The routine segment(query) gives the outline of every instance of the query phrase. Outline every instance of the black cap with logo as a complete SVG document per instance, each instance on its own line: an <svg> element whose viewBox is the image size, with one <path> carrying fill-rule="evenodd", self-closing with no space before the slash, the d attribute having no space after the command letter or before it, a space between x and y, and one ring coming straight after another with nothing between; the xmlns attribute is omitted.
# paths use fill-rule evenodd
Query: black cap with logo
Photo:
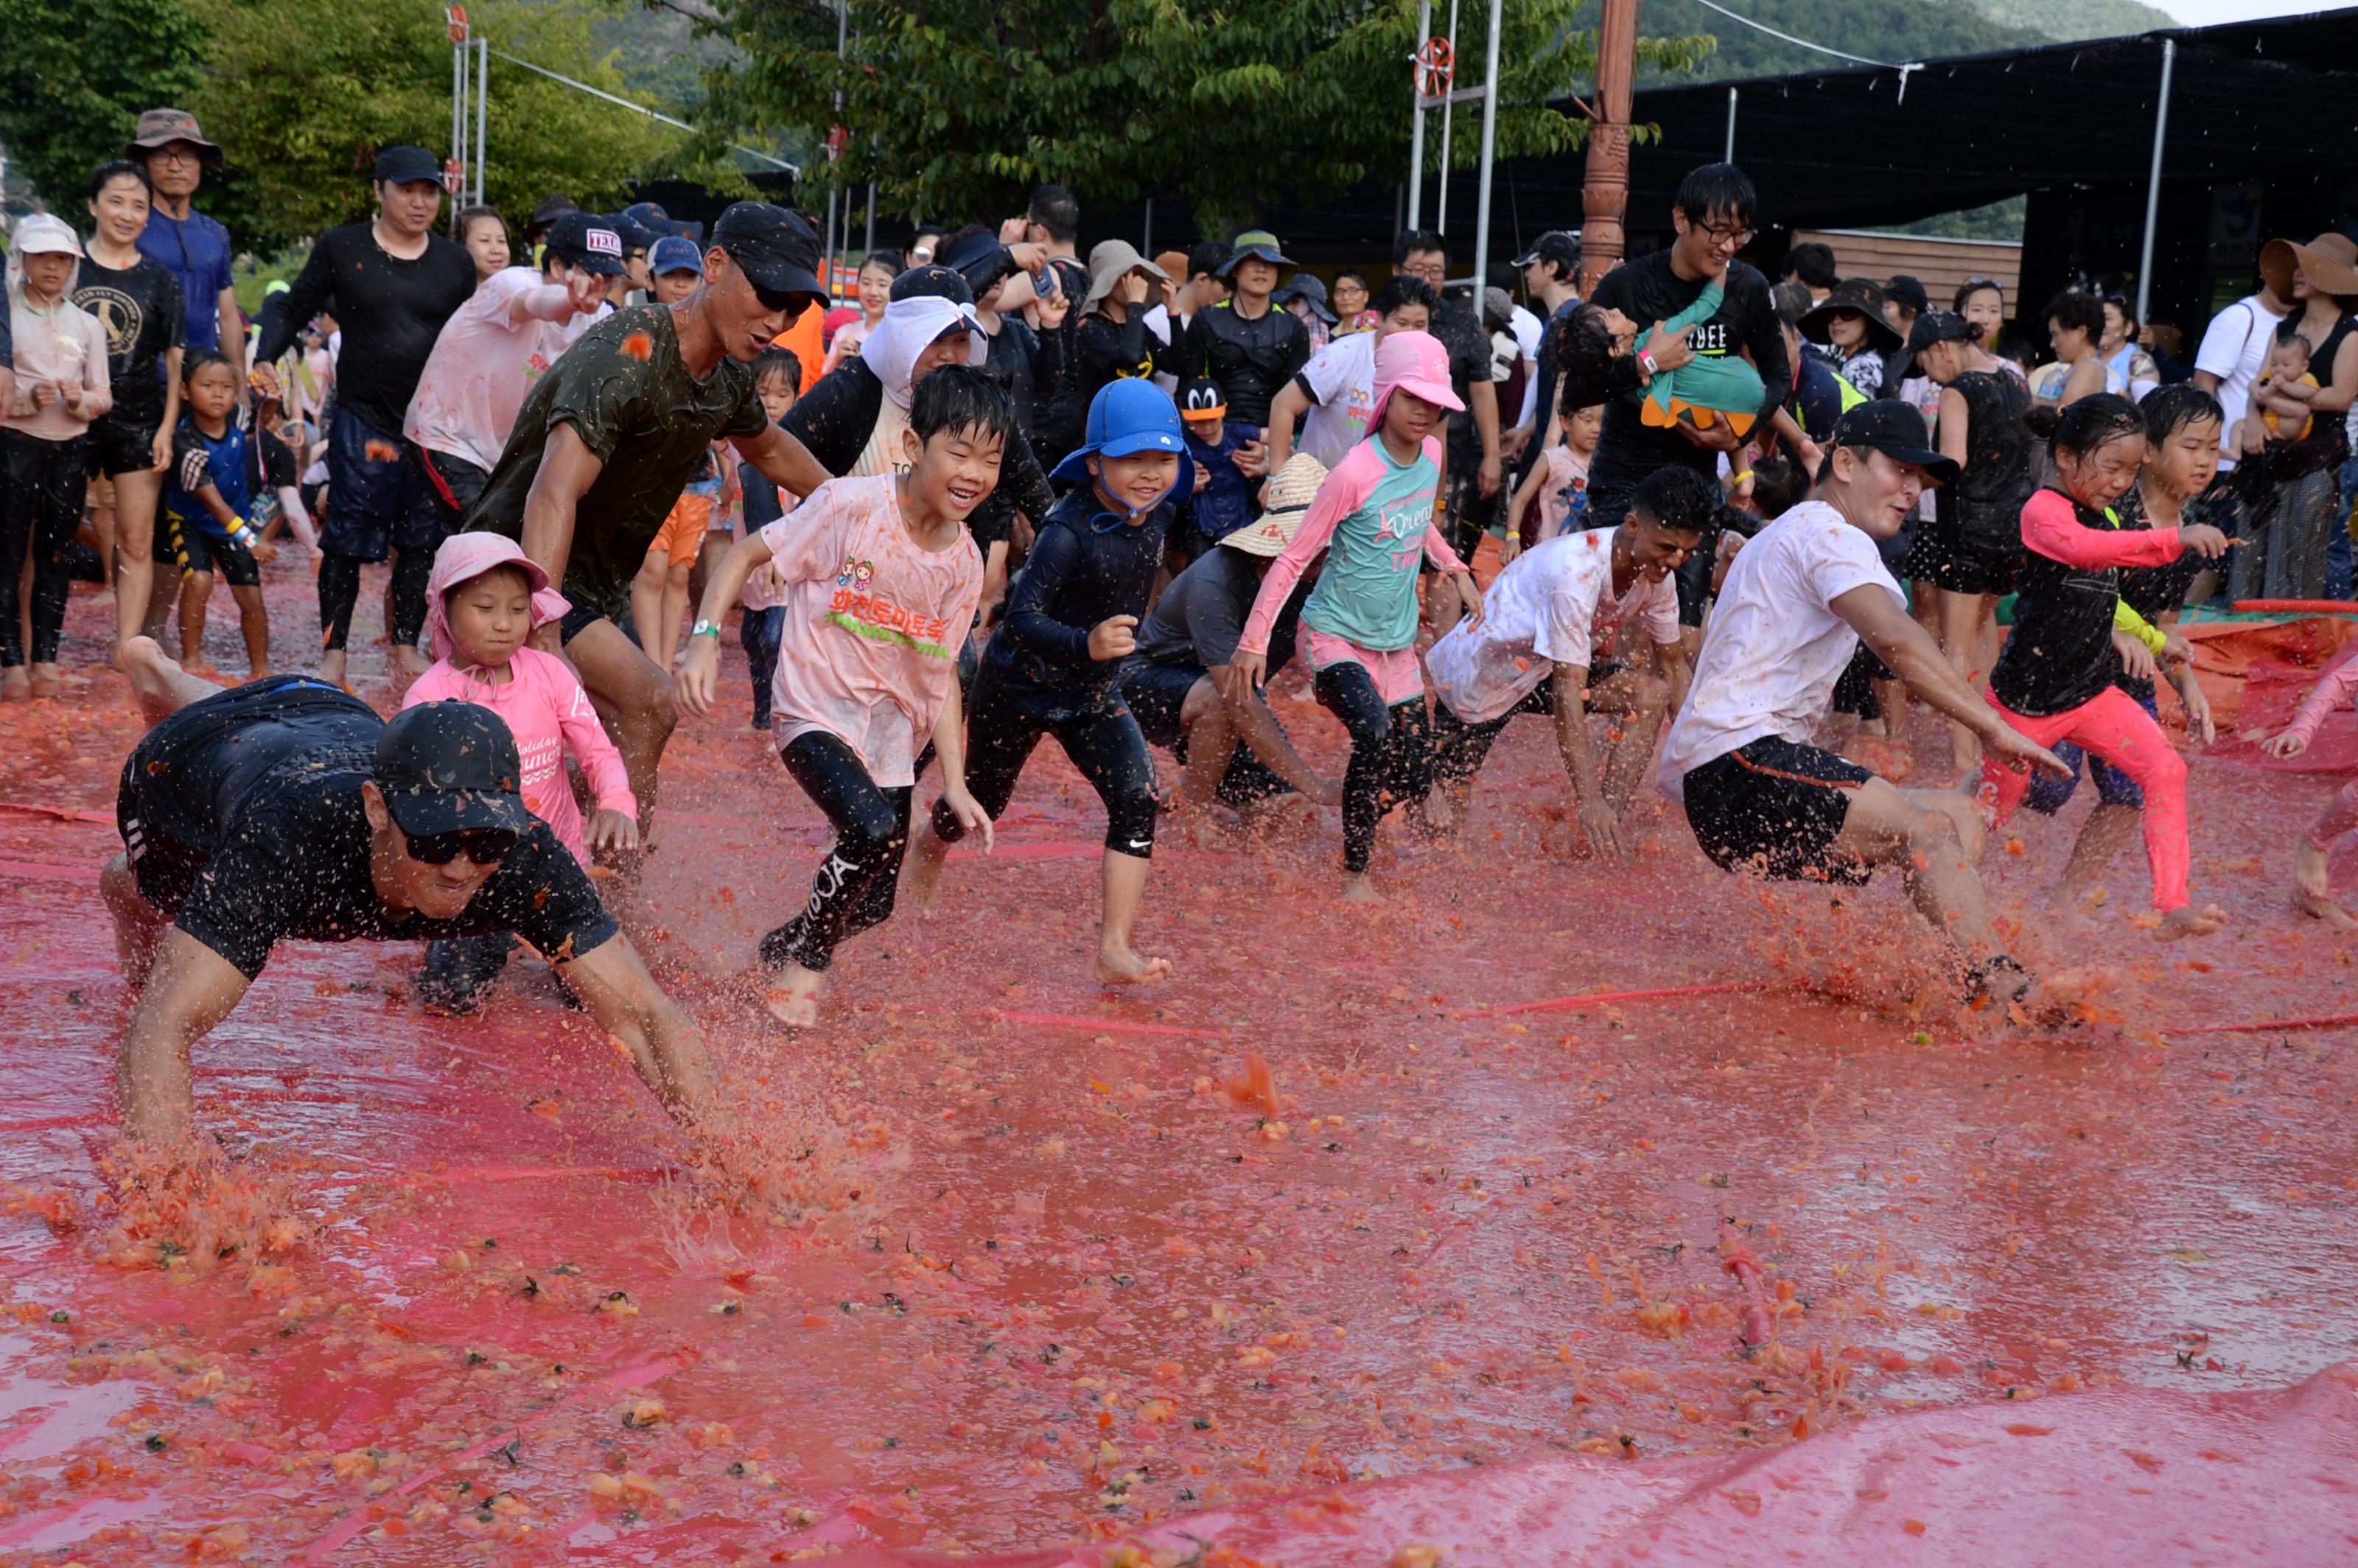
<svg viewBox="0 0 2358 1568"><path fill-rule="evenodd" d="M1827 445L1879 451L1901 463L1922 468L1934 482L1946 484L1957 479L1961 465L1931 448L1923 416L1912 406L1900 400L1885 398L1856 405L1842 415Z"/></svg>
<svg viewBox="0 0 2358 1568"><path fill-rule="evenodd" d="M817 232L806 221L788 210L767 203L741 201L727 208L714 226L711 239L746 276L764 307L773 309L792 308L796 314L813 305L824 307L827 296L816 273L820 262L820 243Z"/></svg>
<svg viewBox="0 0 2358 1568"><path fill-rule="evenodd" d="M624 273L623 240L620 232L598 215L571 211L560 214L549 224L545 242L546 255L595 275L611 276Z"/></svg>
<svg viewBox="0 0 2358 1568"><path fill-rule="evenodd" d="M495 831L522 837L534 821L520 795L521 763L516 743L504 721L485 707L453 700L421 704L403 710L381 732L375 749L374 779L404 836L414 838L474 831Z"/></svg>

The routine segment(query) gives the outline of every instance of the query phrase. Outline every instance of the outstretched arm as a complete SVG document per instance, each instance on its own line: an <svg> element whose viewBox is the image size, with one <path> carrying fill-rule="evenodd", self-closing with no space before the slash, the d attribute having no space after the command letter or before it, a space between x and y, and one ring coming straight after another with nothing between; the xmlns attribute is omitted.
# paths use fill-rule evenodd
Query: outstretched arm
<svg viewBox="0 0 2358 1568"><path fill-rule="evenodd" d="M1933 641L1881 585L1865 584L1836 596L1829 605L1919 697L1978 735L1987 752L2011 761L2028 762L2061 778L2072 772L2048 750L2035 744L1998 716L1954 671Z"/></svg>
<svg viewBox="0 0 2358 1568"><path fill-rule="evenodd" d="M187 1142L191 1135L193 1099L189 1049L233 1010L250 983L235 966L186 931L169 930L117 1052L117 1088L124 1131L134 1141L156 1146Z"/></svg>
<svg viewBox="0 0 2358 1568"><path fill-rule="evenodd" d="M542 461L525 503L520 543L525 554L543 568L551 584L561 583L565 579L579 503L602 470L604 461L587 445L572 424L560 424L546 437ZM557 652L557 630L551 624L534 633L535 644Z"/></svg>
<svg viewBox="0 0 2358 1568"><path fill-rule="evenodd" d="M618 935L587 953L557 964L558 972L589 1008L600 1027L624 1044L639 1075L676 1120L693 1132L708 1136L721 1130L725 1115L719 1102L719 1080L697 1027L656 984L627 938Z"/></svg>

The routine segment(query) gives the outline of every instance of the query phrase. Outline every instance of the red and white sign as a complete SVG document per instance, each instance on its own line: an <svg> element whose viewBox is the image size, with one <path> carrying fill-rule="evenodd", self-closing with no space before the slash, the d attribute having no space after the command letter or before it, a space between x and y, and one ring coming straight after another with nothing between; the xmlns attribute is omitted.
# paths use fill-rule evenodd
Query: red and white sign
<svg viewBox="0 0 2358 1568"><path fill-rule="evenodd" d="M1436 36L1427 39L1414 56L1416 90L1421 96L1430 97L1441 96L1449 92L1454 77L1454 49L1448 38Z"/></svg>
<svg viewBox="0 0 2358 1568"><path fill-rule="evenodd" d="M455 195L461 189L464 179L464 166L457 157L451 157L445 160L442 171L442 182L448 191Z"/></svg>
<svg viewBox="0 0 2358 1568"><path fill-rule="evenodd" d="M462 45L469 41L470 34L470 24L464 5L454 5L447 8L446 13L449 39L455 44Z"/></svg>

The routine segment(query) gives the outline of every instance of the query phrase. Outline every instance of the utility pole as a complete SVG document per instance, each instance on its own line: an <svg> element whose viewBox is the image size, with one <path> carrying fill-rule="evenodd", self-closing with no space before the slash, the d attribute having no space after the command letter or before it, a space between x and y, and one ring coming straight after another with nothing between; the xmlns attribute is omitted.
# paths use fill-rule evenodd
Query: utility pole
<svg viewBox="0 0 2358 1568"><path fill-rule="evenodd" d="M1632 106L1637 0L1604 0L1598 36L1595 116L1589 132L1583 200L1581 295L1591 295L1598 279L1624 258L1626 249L1625 217L1628 197L1629 161L1628 140Z"/></svg>

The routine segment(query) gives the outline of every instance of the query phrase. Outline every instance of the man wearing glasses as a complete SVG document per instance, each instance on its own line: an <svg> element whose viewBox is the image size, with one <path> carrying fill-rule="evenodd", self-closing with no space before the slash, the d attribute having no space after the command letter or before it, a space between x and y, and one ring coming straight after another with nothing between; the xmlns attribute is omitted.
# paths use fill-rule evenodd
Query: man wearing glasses
<svg viewBox="0 0 2358 1568"><path fill-rule="evenodd" d="M226 692L188 675L147 637L126 643L123 665L154 727L125 762L118 798L118 827L126 848L101 875L125 979L141 994L116 1058L124 1132L157 1153L184 1152L193 1141L189 1048L235 1008L279 941L422 940L514 932L540 952L605 1030L627 1047L639 1074L674 1118L700 1137L718 1132L719 1082L695 1026L657 987L573 856L523 805L516 743L496 713L465 702L422 704L384 723L366 703L309 676L274 676Z"/></svg>
<svg viewBox="0 0 2358 1568"><path fill-rule="evenodd" d="M205 171L220 172L222 160L221 147L203 137L196 118L182 110L163 108L143 111L124 157L146 167L154 196L148 222L137 240L137 248L178 280L186 315L185 341L188 350L217 349L229 358L242 389L246 371L245 343L233 287L231 235L220 222L192 211L191 201Z"/></svg>
<svg viewBox="0 0 2358 1568"><path fill-rule="evenodd" d="M1452 387L1466 408L1448 417L1445 445L1447 460L1444 497L1446 532L1452 545L1467 560L1494 514L1501 480L1500 428L1488 338L1475 312L1464 304L1444 298L1433 316L1429 330L1448 351ZM1395 236L1393 274L1417 276L1441 295L1448 277L1445 240L1433 230L1409 230ZM1454 624L1454 611L1445 618Z"/></svg>
<svg viewBox="0 0 2358 1568"><path fill-rule="evenodd" d="M1686 466L1716 481L1719 455L1737 452L1741 443L1725 420L1700 429L1682 422L1666 428L1641 422L1644 384L1659 371L1672 370L1691 357L1744 353L1757 369L1768 392L1757 418L1761 427L1779 410L1792 374L1767 279L1735 255L1750 241L1757 195L1751 181L1732 164L1713 164L1692 170L1680 188L1671 216L1676 237L1671 247L1626 262L1600 279L1591 303L1617 311L1643 330L1688 308L1714 279L1725 291L1718 311L1689 331L1682 352L1646 341L1639 351L1612 361L1599 384L1566 388L1565 406L1605 405L1602 430L1588 480L1593 526L1617 526L1628 512L1630 494L1641 481L1665 466ZM1677 572L1681 621L1693 652L1718 551L1716 530Z"/></svg>

